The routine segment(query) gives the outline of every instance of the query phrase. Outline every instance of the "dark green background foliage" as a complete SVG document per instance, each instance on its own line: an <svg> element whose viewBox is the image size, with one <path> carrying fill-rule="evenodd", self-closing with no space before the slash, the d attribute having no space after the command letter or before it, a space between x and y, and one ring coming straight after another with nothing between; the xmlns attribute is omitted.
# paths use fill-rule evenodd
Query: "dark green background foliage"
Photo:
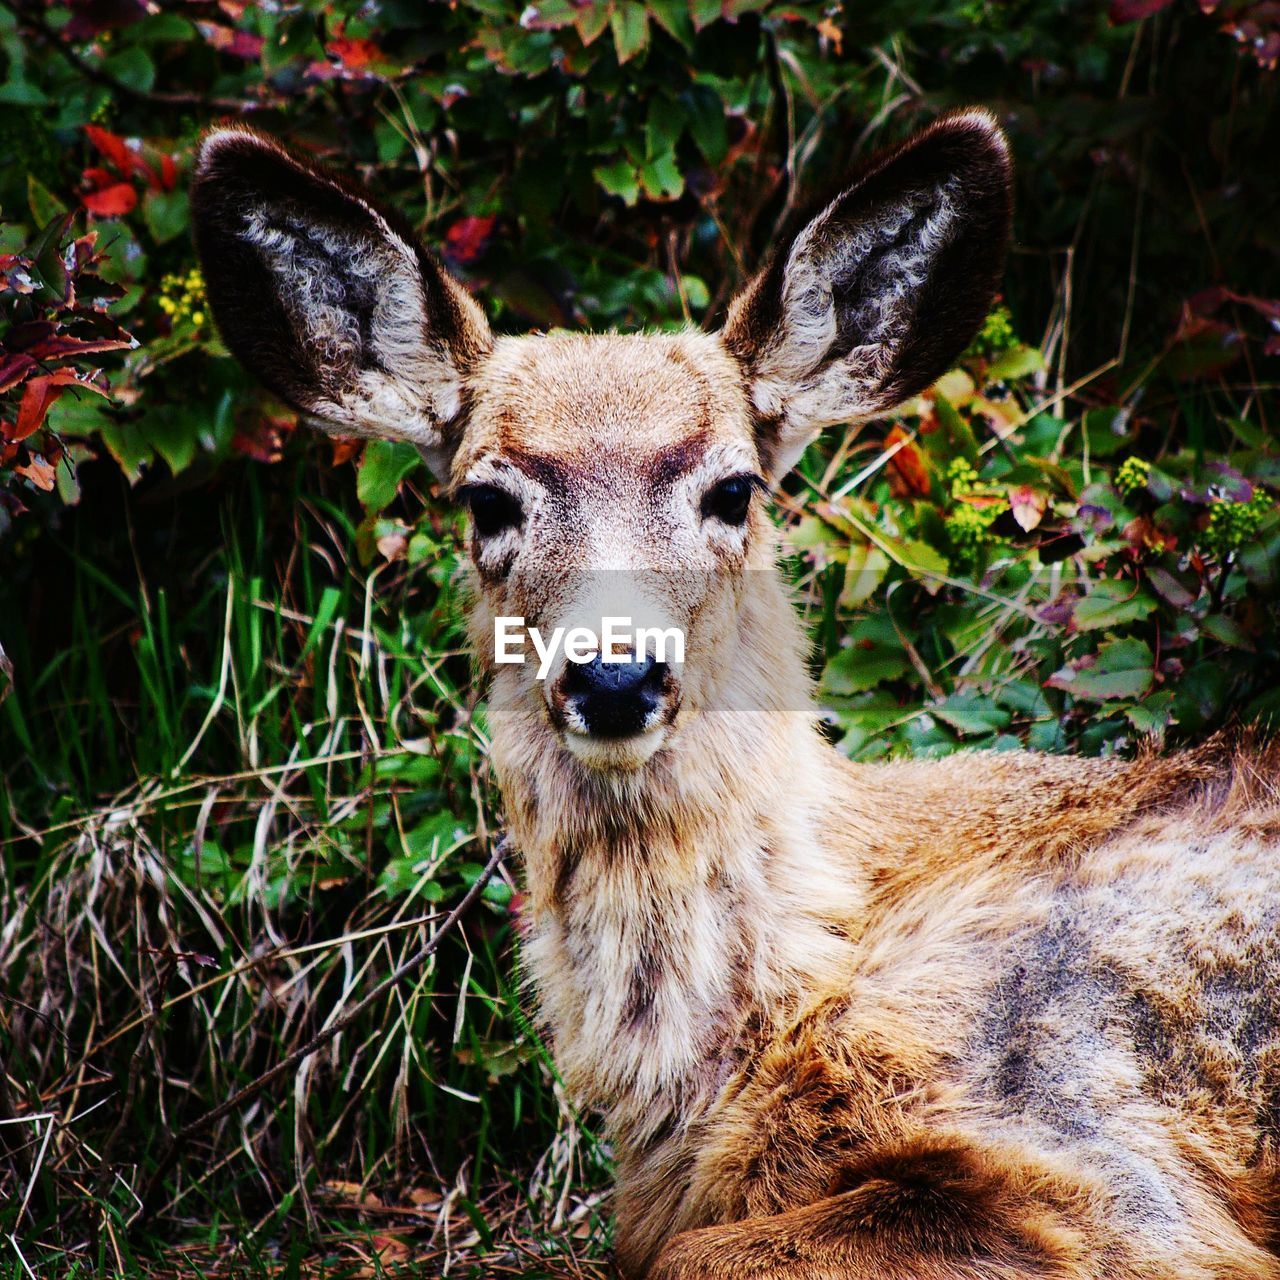
<svg viewBox="0 0 1280 1280"><path fill-rule="evenodd" d="M56 1137L37 1161L36 1122L0 1129L1 1227L75 1260L129 1266L158 1231L271 1268L301 1265L294 1239L332 1240L334 1258L498 1252L512 1233L588 1255L607 1237L601 1153L563 1102L550 1066L518 1014L509 972L515 879L505 874L420 980L248 1111L203 1133L165 1185L165 1205L140 1219L134 1198L168 1137L296 1046L418 942L485 861L498 811L484 764L485 721L460 644L459 521L405 448L315 439L228 359L211 327L188 233L186 187L196 137L219 118L248 119L356 175L409 216L483 300L499 331L715 324L733 290L800 214L864 156L952 105L987 104L1008 128L1018 162L1016 239L1000 303L958 368L890 421L832 434L811 449L778 502L833 741L857 759L969 747L1130 750L1148 733L1179 739L1279 713L1280 190L1274 5L947 1L848 6L671 0L248 5L97 0L69 6L7 0L0 14L0 916L0 1113L56 1116ZM354 1184L408 1208L389 1236Z"/></svg>

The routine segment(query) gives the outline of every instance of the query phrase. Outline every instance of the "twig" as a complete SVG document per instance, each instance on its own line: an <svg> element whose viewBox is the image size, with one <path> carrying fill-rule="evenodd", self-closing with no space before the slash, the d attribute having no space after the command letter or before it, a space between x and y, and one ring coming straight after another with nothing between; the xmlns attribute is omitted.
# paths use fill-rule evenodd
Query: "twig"
<svg viewBox="0 0 1280 1280"><path fill-rule="evenodd" d="M128 1224L131 1229L150 1217L162 1183L190 1142L296 1066L350 1026L400 980L421 966L434 952L485 888L508 851L508 839L504 836L497 843L483 871L426 944L400 965L345 1014L216 1107L187 1125L171 1138L146 1184L140 1199L140 1207Z"/></svg>
<svg viewBox="0 0 1280 1280"><path fill-rule="evenodd" d="M1223 558L1218 576L1211 591L1210 611L1215 612L1220 608L1224 597L1226 585L1234 563L1234 552L1228 552Z"/></svg>

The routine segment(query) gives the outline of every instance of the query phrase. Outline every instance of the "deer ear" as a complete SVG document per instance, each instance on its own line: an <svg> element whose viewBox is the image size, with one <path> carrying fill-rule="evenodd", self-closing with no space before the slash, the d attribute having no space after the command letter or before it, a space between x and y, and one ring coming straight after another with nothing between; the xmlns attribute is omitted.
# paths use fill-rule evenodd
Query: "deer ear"
<svg viewBox="0 0 1280 1280"><path fill-rule="evenodd" d="M864 419L890 408L931 385L963 351L987 313L1001 273L1009 234L1011 165L1007 142L992 116L978 109L948 114L895 149L877 155L732 302L722 338L745 367L757 420L761 453L774 477L789 471L814 435L827 425Z"/></svg>
<svg viewBox="0 0 1280 1280"><path fill-rule="evenodd" d="M403 220L376 207L367 195L269 138L244 128L211 132L201 147L191 190L195 238L213 315L228 347L269 388L332 432L399 439L416 445L438 475L445 477L457 441L468 371L491 349L492 338L482 310L422 247Z"/></svg>

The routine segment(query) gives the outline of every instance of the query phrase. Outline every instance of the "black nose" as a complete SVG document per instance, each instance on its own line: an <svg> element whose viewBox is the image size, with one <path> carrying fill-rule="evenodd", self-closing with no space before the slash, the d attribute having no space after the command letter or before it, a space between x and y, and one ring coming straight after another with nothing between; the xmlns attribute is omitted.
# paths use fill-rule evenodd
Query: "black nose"
<svg viewBox="0 0 1280 1280"><path fill-rule="evenodd" d="M564 677L564 691L592 735L608 738L626 737L643 731L649 717L658 706L666 681L667 664L648 656L637 662L605 662L598 654L588 662L567 662Z"/></svg>

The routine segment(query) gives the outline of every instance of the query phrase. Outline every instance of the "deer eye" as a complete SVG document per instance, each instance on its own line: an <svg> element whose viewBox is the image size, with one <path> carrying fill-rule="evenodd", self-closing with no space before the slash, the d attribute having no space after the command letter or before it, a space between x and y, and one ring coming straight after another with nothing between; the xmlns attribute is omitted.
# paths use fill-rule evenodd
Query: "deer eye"
<svg viewBox="0 0 1280 1280"><path fill-rule="evenodd" d="M492 537L508 529L520 526L524 517L520 502L508 492L495 486L483 484L464 486L458 495L469 509L476 532L482 538Z"/></svg>
<svg viewBox="0 0 1280 1280"><path fill-rule="evenodd" d="M746 521L753 488L764 485L758 476L742 474L722 480L704 495L701 506L703 517L714 517L729 525L740 526Z"/></svg>

